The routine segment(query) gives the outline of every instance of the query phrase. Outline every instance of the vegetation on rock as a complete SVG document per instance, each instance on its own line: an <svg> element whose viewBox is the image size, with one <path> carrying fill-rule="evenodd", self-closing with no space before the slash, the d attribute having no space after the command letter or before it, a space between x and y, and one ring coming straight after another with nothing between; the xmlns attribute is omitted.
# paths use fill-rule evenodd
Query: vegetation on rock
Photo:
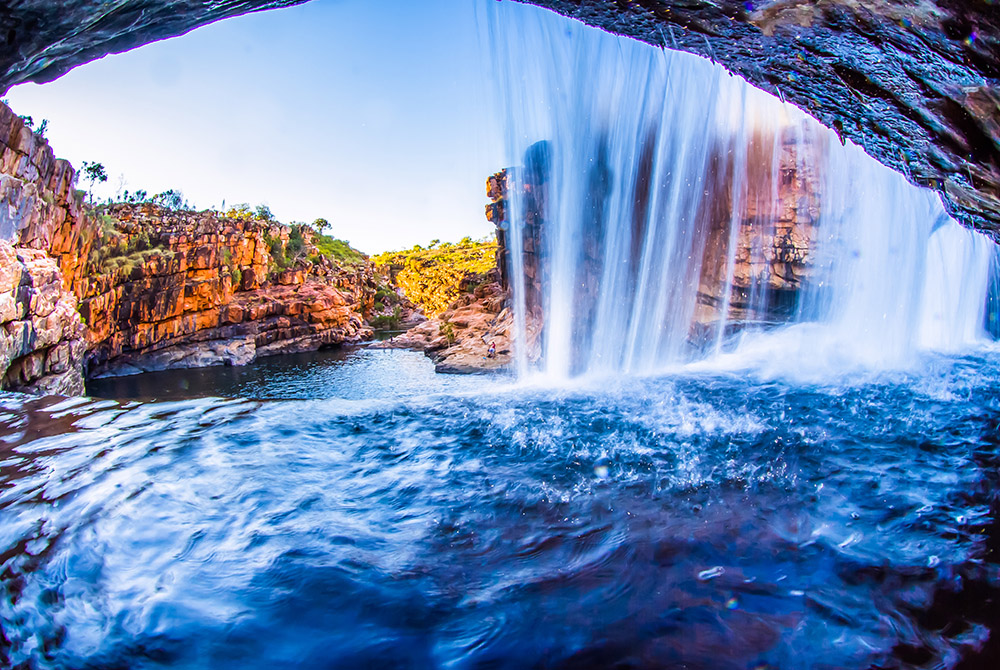
<svg viewBox="0 0 1000 670"><path fill-rule="evenodd" d="M386 275L391 283L400 287L409 299L422 306L427 316L435 316L446 310L459 295L461 282L471 275L483 275L496 267L496 256L497 244L494 236L476 242L468 237L457 243L439 243L435 239L428 248L417 245L408 250L383 253L372 258L381 273Z"/></svg>
<svg viewBox="0 0 1000 670"><path fill-rule="evenodd" d="M348 242L318 232L313 234L313 242L316 247L318 256L324 256L330 259L351 265L358 265L363 263L369 259L366 255L350 246ZM314 256L312 260L317 260Z"/></svg>
<svg viewBox="0 0 1000 670"><path fill-rule="evenodd" d="M122 232L122 224L111 215L100 210L88 210L88 215L96 220L99 225L97 238L91 247L87 259L87 275L105 275L115 273L130 274L134 268L141 265L154 256L173 255L155 234L144 232L129 235Z"/></svg>

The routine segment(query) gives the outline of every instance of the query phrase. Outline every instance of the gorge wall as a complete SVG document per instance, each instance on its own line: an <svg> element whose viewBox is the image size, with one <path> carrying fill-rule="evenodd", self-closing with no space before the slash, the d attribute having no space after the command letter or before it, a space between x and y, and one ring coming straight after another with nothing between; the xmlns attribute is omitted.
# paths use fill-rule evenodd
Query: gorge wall
<svg viewBox="0 0 1000 670"><path fill-rule="evenodd" d="M715 60L757 86L789 100L916 183L936 189L956 219L997 236L1000 229L1000 23L996 4L988 0L821 0L808 2L799 0L519 0L542 6L595 26L661 47L687 51ZM120 2L26 0L0 11L0 91L25 81L48 82L82 63L184 32L213 21L251 11L298 4L300 0L124 0Z"/></svg>
<svg viewBox="0 0 1000 670"><path fill-rule="evenodd" d="M309 228L293 228L243 214L174 211L148 203L89 208L75 187L75 172L68 162L55 159L51 147L5 105L0 105L0 374L0 388L39 393L82 394L85 373L94 376L178 367L247 363L259 356L317 349L322 346L366 339L372 332L364 319L371 314L378 282L371 262L339 263L320 253Z"/></svg>
<svg viewBox="0 0 1000 670"><path fill-rule="evenodd" d="M86 361L89 374L96 376L177 367L198 367L221 364L244 365L259 356L314 350L326 345L360 341L372 334L363 317L371 310L375 284L374 271L370 264L344 268L315 253L304 239L306 255L316 256L317 263L308 260L292 265L282 256L290 241L290 228L273 222L221 216L214 212L173 212L152 204L111 206L102 217L102 249L111 249L110 257L91 253L89 273L75 286L82 315L91 335Z"/></svg>

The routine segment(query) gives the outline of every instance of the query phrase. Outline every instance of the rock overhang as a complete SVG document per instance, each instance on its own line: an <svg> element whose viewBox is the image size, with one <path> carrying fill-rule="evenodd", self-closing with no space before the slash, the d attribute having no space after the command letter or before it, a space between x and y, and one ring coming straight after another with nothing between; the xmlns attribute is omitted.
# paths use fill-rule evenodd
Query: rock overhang
<svg viewBox="0 0 1000 670"><path fill-rule="evenodd" d="M596 27L662 47L682 50L710 58L752 83L800 107L915 183L937 189L950 212L962 222L1000 239L1000 1L983 0L515 0L544 7ZM304 0L120 0L112 4L100 0L25 0L0 10L0 90L26 81L49 82L85 62L189 31L201 25L249 12L301 4Z"/></svg>

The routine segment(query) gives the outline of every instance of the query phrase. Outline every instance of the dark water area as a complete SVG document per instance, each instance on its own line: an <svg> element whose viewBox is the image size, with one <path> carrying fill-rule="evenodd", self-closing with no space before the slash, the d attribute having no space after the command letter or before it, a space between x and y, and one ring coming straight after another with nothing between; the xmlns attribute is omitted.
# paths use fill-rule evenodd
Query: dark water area
<svg viewBox="0 0 1000 670"><path fill-rule="evenodd" d="M422 353L404 350L346 347L319 351L262 358L247 366L181 369L91 380L87 385L87 394L96 398L154 400L174 400L211 397L263 400L270 399L312 399L339 398L353 400L413 397L450 391L469 390L482 387L484 382L464 376L434 375L434 365Z"/></svg>
<svg viewBox="0 0 1000 670"><path fill-rule="evenodd" d="M628 378L569 389L503 386L473 378L478 388L367 399L257 401L210 398L155 402L39 399L0 394L0 666L22 668L996 668L1000 540L997 497L1000 418L1000 355L986 352L962 357L927 357L918 371L798 385L741 373L697 372L653 378Z"/></svg>

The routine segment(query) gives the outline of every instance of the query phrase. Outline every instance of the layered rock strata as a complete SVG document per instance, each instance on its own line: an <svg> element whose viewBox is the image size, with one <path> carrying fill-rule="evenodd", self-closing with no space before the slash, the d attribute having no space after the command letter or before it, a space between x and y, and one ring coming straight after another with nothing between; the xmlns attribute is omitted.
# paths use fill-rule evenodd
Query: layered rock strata
<svg viewBox="0 0 1000 670"><path fill-rule="evenodd" d="M768 131L758 131L748 146L745 192L740 198L739 210L734 223L733 154L724 146L714 148L708 172L714 184L698 208L708 215L707 232L699 281L698 308L695 313L693 335L724 319L734 324L785 322L796 307L798 291L813 271L810 245L816 235L820 212L820 179L816 146L802 144L794 127L786 127L777 138ZM734 249L730 252L730 225L738 225ZM798 153L805 149L813 160L805 160ZM779 146L777 158L771 153ZM776 160L778 169L772 169Z"/></svg>
<svg viewBox="0 0 1000 670"><path fill-rule="evenodd" d="M298 250L288 254L292 228L277 223L210 212L180 212L149 204L115 205L100 209L87 208L74 188L76 176L70 163L55 159L51 148L4 105L0 105L0 388L27 392L82 394L85 376L129 373L146 370L223 364L240 365L266 355L307 350L370 338L371 330L364 320L372 310L377 281L372 263L340 264L319 253L307 228L298 229Z"/></svg>
<svg viewBox="0 0 1000 670"><path fill-rule="evenodd" d="M93 230L84 223L82 197L74 190L75 172L68 162L56 159L47 142L35 134L5 105L0 104L0 389L74 394L83 392L83 360L87 345L86 329L77 311L77 297L70 289L73 277L81 272L81 260L89 252Z"/></svg>
<svg viewBox="0 0 1000 670"><path fill-rule="evenodd" d="M177 367L195 367L220 364L243 365L262 355L313 350L326 345L359 341L372 335L363 318L371 308L375 274L369 264L346 269L329 262L304 261L284 268L278 265L274 249L287 247L289 227L248 218L227 218L212 212L173 212L154 205L117 205L106 210L121 250L141 249L118 259L104 260L104 268L95 268L76 285L81 313L92 335L86 363L92 376ZM304 252L309 255L308 238Z"/></svg>
<svg viewBox="0 0 1000 670"><path fill-rule="evenodd" d="M87 343L85 327L77 311L76 296L63 289L63 277L56 261L45 252L28 248L11 246L8 242L0 241L0 370L4 374L0 383L4 389L45 393L82 394L84 389L82 366Z"/></svg>

